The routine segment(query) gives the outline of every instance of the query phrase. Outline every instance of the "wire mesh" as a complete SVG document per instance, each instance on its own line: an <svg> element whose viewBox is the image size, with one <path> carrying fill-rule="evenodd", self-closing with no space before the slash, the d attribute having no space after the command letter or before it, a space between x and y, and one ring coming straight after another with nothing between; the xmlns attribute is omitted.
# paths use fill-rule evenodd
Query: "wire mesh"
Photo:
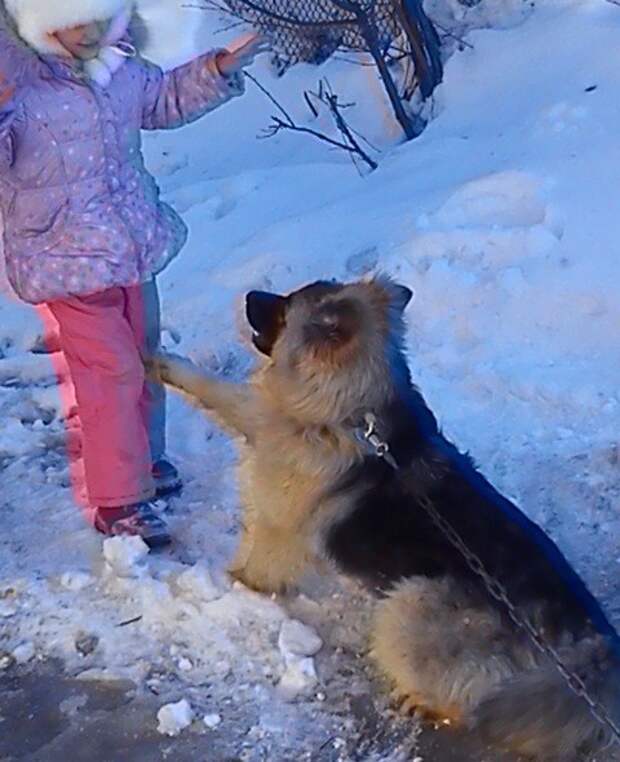
<svg viewBox="0 0 620 762"><path fill-rule="evenodd" d="M320 64L339 51L369 53L377 68L396 117L408 140L417 137L423 128L423 120L417 120L407 113L402 100L410 100L418 85L423 99L428 98L442 78L440 42L434 27L424 12L422 0L203 0L211 7L216 7L260 30L270 41L273 52L272 60L281 73L294 64L301 62ZM389 62L406 60L404 85L399 90L389 66Z"/></svg>
<svg viewBox="0 0 620 762"><path fill-rule="evenodd" d="M286 68L300 62L320 64L338 51L368 51L368 44L364 32L364 24L369 24L380 48L385 51L403 34L395 0L222 0L224 5L236 16L258 28L269 37L281 68Z"/></svg>

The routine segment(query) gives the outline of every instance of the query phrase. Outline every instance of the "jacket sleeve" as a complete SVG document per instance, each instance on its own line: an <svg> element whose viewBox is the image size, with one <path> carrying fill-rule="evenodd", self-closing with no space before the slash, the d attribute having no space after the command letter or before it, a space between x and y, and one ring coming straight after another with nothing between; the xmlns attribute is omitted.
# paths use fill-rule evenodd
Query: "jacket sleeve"
<svg viewBox="0 0 620 762"><path fill-rule="evenodd" d="M217 68L216 57L220 51L214 51L201 56L187 64L165 73L159 67L145 63L146 80L142 122L142 128L147 130L172 129L190 123L244 92L244 80L241 71L233 76L223 76Z"/></svg>

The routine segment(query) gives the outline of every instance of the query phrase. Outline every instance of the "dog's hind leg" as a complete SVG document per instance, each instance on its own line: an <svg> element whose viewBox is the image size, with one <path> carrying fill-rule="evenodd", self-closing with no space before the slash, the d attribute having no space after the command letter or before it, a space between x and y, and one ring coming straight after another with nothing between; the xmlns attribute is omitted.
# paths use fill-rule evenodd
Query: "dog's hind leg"
<svg viewBox="0 0 620 762"><path fill-rule="evenodd" d="M207 409L212 411L220 418L222 423L236 433L251 439L255 429L255 407L250 386L220 381L209 376L190 360L169 353L159 353L150 358L146 365L149 373L165 383L187 394Z"/></svg>
<svg viewBox="0 0 620 762"><path fill-rule="evenodd" d="M455 581L447 578L437 579L414 577L403 582L377 606L372 637L373 655L380 669L392 682L395 695L403 702L401 707L408 711L416 710L423 716L455 725L465 722L473 706L503 679L513 674L515 668L509 653L509 635L496 612L474 604Z"/></svg>

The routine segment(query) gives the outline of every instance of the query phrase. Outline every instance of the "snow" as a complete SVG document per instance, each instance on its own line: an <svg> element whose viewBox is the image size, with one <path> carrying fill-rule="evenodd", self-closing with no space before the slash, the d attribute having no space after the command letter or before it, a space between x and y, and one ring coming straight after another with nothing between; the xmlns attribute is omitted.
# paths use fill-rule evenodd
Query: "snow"
<svg viewBox="0 0 620 762"><path fill-rule="evenodd" d="M76 592L84 589L95 582L93 576L87 572L78 570L62 573L60 580L60 584L68 590Z"/></svg>
<svg viewBox="0 0 620 762"><path fill-rule="evenodd" d="M209 602L222 596L222 591L217 586L208 567L203 563L197 563L181 573L177 578L176 583L179 589L184 593L190 596L194 596L201 601Z"/></svg>
<svg viewBox="0 0 620 762"><path fill-rule="evenodd" d="M321 639L318 635L312 628L297 620L292 619L283 622L280 632L278 643L281 652L286 656L314 656L321 648L323 644Z"/></svg>
<svg viewBox="0 0 620 762"><path fill-rule="evenodd" d="M107 564L106 569L109 573L124 577L142 576L146 568L144 562L149 552L149 548L142 538L137 536L119 536L103 540L103 555Z"/></svg>
<svg viewBox="0 0 620 762"><path fill-rule="evenodd" d="M13 650L12 655L17 664L25 664L32 660L36 653L34 645L30 641L19 645Z"/></svg>
<svg viewBox="0 0 620 762"><path fill-rule="evenodd" d="M211 713L213 714L208 714L203 717L203 722L206 727L211 730L215 729L221 724L222 720L221 715L215 713Z"/></svg>
<svg viewBox="0 0 620 762"><path fill-rule="evenodd" d="M311 689L316 685L318 680L315 667L314 660L309 657L302 657L292 654L287 654L285 657L286 669L279 682L278 686L283 697L290 700Z"/></svg>
<svg viewBox="0 0 620 762"><path fill-rule="evenodd" d="M385 99L367 69L332 60L322 67L298 66L277 80L263 61L252 71L301 123L311 123L301 94L325 75L344 100L355 101L346 118L380 149L378 171L360 176L347 157L303 136L287 133L260 142L254 138L269 122L272 106L250 82L246 96L181 131L145 135L147 159L169 201L182 213L191 230L187 248L161 276L165 345L228 378L244 378L254 362L240 308L245 291L255 287L286 291L315 278L354 278L380 269L392 273L416 291L409 312L408 347L413 374L450 438L472 453L490 479L548 531L602 601L614 622L620 625L620 422L618 328L620 323L617 192L620 74L613 55L620 26L620 9L599 0L556 0L552 3L484 2L467 10L455 0L431 0L437 18L466 36L467 46L454 45L443 84L433 103L433 119L420 139L403 145ZM171 551L149 555L141 542L117 538L101 542L74 503L68 474L75 463L76 416L62 412L68 383L59 388L54 365L41 351L43 326L36 311L16 301L0 274L0 509L4 527L0 544L0 667L23 645L39 657L55 656L83 678L127 677L176 706L182 698L195 717L237 717L245 745L274 759L300 757L327 736L342 746L353 721L341 714L344 699L378 692L365 670L367 598L342 580L312 581L302 596L273 601L232 583L226 573L240 531L233 445L215 424L179 397L169 397L170 454L185 478L184 492L163 511L177 541ZM169 710L171 727L188 710ZM213 35L204 43L225 44L227 35ZM65 427L72 433L66 450Z"/></svg>
<svg viewBox="0 0 620 762"><path fill-rule="evenodd" d="M285 671L279 682L279 688L283 696L290 700L313 688L318 682L313 656L320 650L323 644L322 640L312 628L297 620L292 619L283 621L278 639L278 645L286 666Z"/></svg>
<svg viewBox="0 0 620 762"><path fill-rule="evenodd" d="M170 736L176 736L183 730L191 725L194 717L194 713L190 704L186 699L182 699L175 703L170 703L161 707L157 714L158 724L157 730L161 733Z"/></svg>

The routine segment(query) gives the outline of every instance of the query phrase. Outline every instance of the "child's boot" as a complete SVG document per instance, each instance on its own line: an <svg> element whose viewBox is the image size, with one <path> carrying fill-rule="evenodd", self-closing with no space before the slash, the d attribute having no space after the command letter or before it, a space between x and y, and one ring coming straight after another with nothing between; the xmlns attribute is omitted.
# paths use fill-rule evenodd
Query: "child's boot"
<svg viewBox="0 0 620 762"><path fill-rule="evenodd" d="M171 542L171 537L166 523L157 515L151 502L146 501L135 504L117 507L97 507L95 514L94 526L100 532L108 536L119 536L123 535L140 536L148 546L152 548L164 546Z"/></svg>
<svg viewBox="0 0 620 762"><path fill-rule="evenodd" d="M156 497L162 497L176 493L180 491L182 487L182 481L176 468L166 459L160 458L152 465L152 473L155 484L156 492Z"/></svg>

